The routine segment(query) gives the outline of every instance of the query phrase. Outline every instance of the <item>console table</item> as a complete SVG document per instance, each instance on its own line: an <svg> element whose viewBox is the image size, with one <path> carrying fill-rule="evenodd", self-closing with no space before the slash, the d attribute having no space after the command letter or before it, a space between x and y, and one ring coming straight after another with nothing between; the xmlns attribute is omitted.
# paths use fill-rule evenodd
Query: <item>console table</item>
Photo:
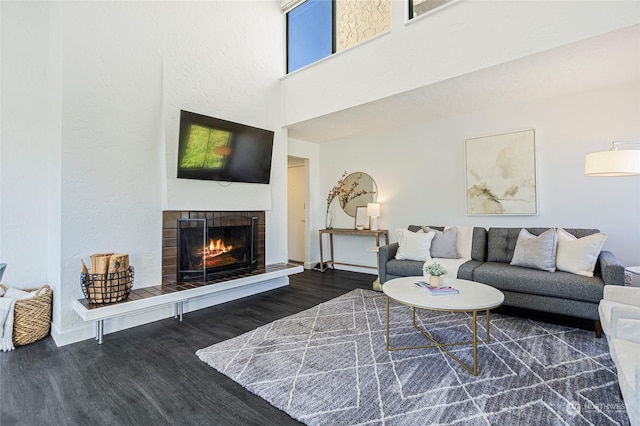
<svg viewBox="0 0 640 426"><path fill-rule="evenodd" d="M332 269L335 269L335 265L357 266L366 268L377 269L377 267L346 263L336 262L334 259L334 248L333 235L344 235L367 236L375 237L376 247L380 247L380 236L384 236L385 240L385 244L389 244L389 239L388 230L362 230L339 228L333 228L331 229L323 229L319 230L320 258L320 270L322 273L326 269L325 265L331 265ZM328 233L329 239L330 260L329 258L326 262L323 259L323 235Z"/></svg>

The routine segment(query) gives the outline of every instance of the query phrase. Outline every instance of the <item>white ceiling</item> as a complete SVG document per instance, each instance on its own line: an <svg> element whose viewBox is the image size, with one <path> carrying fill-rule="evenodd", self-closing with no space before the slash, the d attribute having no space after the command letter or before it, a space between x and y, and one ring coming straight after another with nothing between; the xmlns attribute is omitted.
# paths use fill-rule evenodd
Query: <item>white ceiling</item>
<svg viewBox="0 0 640 426"><path fill-rule="evenodd" d="M394 129L407 125L427 122L497 106L553 97L562 94L582 92L640 79L640 25L635 25L620 30L475 72L450 79L351 108L290 125L288 137L318 143Z"/></svg>

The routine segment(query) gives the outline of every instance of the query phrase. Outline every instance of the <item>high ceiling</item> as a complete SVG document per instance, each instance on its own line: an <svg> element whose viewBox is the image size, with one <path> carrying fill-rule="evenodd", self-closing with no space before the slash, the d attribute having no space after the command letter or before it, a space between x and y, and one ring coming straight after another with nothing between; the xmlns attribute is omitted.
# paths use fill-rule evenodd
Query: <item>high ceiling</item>
<svg viewBox="0 0 640 426"><path fill-rule="evenodd" d="M426 122L508 104L513 104L565 94L587 91L638 80L640 92L640 25L634 25L620 30L475 72L450 79L351 108L290 125L288 137L320 143L395 129L403 126Z"/></svg>

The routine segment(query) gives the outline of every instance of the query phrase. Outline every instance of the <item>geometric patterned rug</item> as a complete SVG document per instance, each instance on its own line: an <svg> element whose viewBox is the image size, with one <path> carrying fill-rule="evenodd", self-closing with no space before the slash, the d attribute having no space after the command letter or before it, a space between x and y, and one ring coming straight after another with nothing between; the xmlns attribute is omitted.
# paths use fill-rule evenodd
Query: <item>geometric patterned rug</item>
<svg viewBox="0 0 640 426"><path fill-rule="evenodd" d="M378 292L358 289L302 312L273 322L237 337L197 351L196 355L212 367L299 421L311 425L409 425L442 424L512 425L523 424L564 425L629 425L629 420L619 393L615 367L609 355L606 338L596 339L594 332L497 314L491 314L491 343L478 345L478 376L473 376L437 348L387 352L385 346L386 296ZM471 318L469 314L418 310L419 324L441 342L465 341L471 338ZM413 328L410 307L391 302L391 346L424 345L426 339ZM449 349L464 362L472 366L471 346L454 347ZM478 338L485 339L485 316L478 315Z"/></svg>

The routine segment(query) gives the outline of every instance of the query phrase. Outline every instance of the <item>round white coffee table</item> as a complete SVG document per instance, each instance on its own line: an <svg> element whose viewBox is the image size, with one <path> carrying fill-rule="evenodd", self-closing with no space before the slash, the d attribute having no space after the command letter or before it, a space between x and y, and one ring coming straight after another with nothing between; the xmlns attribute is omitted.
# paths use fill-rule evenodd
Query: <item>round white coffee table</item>
<svg viewBox="0 0 640 426"><path fill-rule="evenodd" d="M486 310L486 339L479 342L490 343L490 309L500 306L504 300L504 296L502 292L490 286L470 281L458 279L448 279L446 284L457 289L460 294L442 295L431 295L414 284L419 281L424 281L424 277L404 277L390 280L381 287L387 297L386 316L386 351L394 351L436 347L441 349L473 375L477 375L478 370L477 365L477 312ZM473 337L471 341L448 343L441 343L437 341L426 331L416 324L416 308L421 309L456 312L467 312L472 314L472 323ZM389 305L391 300L411 307L413 316L413 326L433 343L433 345L405 347L391 347L389 335ZM473 345L473 367L468 366L446 348L448 346L458 346L468 344Z"/></svg>

